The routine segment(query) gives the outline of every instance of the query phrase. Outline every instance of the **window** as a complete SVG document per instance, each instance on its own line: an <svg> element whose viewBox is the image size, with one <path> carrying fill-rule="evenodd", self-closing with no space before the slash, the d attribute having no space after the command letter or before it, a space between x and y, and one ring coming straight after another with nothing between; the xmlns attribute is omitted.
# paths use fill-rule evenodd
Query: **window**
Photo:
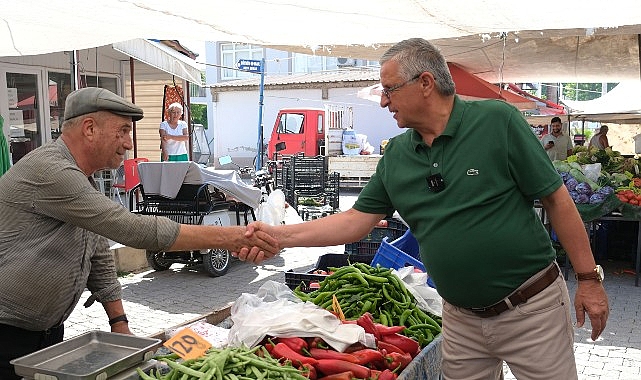
<svg viewBox="0 0 641 380"><path fill-rule="evenodd" d="M332 70L336 70L338 67L337 57L320 56L296 53L293 53L293 64L292 71L295 73L308 73L325 71Z"/></svg>
<svg viewBox="0 0 641 380"><path fill-rule="evenodd" d="M249 78L257 74L236 70L237 64L240 59L244 59L259 60L263 58L263 48L258 46L233 43L224 43L220 45L221 47L221 63L223 67L221 70L221 80L227 80Z"/></svg>
<svg viewBox="0 0 641 380"><path fill-rule="evenodd" d="M324 130L323 115L321 114L318 115L317 126L317 133L322 134Z"/></svg>
<svg viewBox="0 0 641 380"><path fill-rule="evenodd" d="M303 129L304 115L300 114L282 114L279 121L278 129L278 133L285 134L298 134L303 133Z"/></svg>
<svg viewBox="0 0 641 380"><path fill-rule="evenodd" d="M56 139L60 134L60 128L63 121L64 107L67 96L71 91L71 77L69 73L55 72L48 72L49 90L49 100L51 138ZM97 87L104 88L114 93L118 94L118 83L116 77L109 77L99 76L97 79L95 75L83 75L81 78L81 86L86 87Z"/></svg>

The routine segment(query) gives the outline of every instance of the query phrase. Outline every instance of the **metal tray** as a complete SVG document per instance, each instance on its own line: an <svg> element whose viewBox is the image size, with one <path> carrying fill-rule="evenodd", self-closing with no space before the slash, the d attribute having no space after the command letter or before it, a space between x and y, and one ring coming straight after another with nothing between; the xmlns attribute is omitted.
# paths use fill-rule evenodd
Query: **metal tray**
<svg viewBox="0 0 641 380"><path fill-rule="evenodd" d="M139 363L149 360L153 357L156 348L160 347L162 340L102 331L92 331L28 355L12 360L16 374L28 379L43 380L104 380Z"/></svg>

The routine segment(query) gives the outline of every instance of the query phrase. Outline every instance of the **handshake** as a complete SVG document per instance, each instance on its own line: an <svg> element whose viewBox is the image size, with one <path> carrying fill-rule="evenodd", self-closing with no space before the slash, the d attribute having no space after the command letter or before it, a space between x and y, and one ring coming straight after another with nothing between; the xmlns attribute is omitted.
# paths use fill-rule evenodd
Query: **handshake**
<svg viewBox="0 0 641 380"><path fill-rule="evenodd" d="M271 226L265 223L257 221L247 225L244 231L239 244L235 244L235 248L231 250L232 255L242 261L247 261L255 264L259 264L265 260L275 256L281 251L280 241L283 237L277 227Z"/></svg>

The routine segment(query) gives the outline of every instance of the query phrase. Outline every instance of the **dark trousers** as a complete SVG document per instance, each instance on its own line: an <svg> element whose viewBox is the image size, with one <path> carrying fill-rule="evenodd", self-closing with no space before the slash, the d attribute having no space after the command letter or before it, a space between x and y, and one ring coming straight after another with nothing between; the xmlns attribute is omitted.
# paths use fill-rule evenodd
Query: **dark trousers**
<svg viewBox="0 0 641 380"><path fill-rule="evenodd" d="M21 379L21 377L15 374L14 367L9 362L14 359L18 358L63 341L64 333L64 326L62 325L43 331L32 331L4 324L0 324L0 379L4 380Z"/></svg>

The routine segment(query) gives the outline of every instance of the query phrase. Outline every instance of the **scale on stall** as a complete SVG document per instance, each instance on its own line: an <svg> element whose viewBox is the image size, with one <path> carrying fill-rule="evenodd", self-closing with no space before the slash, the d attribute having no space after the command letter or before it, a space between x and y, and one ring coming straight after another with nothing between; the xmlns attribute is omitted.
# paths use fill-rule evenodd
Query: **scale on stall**
<svg viewBox="0 0 641 380"><path fill-rule="evenodd" d="M26 379L43 380L114 380L137 379L136 367L143 369L156 365L151 360L156 350L163 342L159 339L151 338L101 331L91 331L11 361L14 366L16 374Z"/></svg>

